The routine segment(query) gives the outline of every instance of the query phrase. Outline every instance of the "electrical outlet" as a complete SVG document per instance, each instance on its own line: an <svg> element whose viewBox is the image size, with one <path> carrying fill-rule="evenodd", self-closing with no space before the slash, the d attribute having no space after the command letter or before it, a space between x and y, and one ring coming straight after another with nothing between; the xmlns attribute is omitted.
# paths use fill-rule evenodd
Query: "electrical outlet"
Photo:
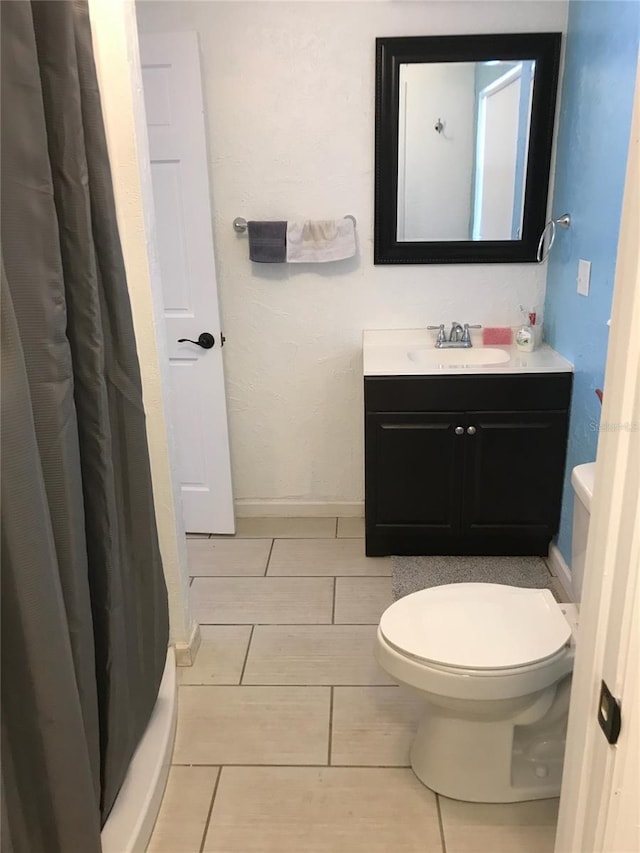
<svg viewBox="0 0 640 853"><path fill-rule="evenodd" d="M577 293L584 296L589 296L591 262L586 260L580 259L578 264L577 287Z"/></svg>

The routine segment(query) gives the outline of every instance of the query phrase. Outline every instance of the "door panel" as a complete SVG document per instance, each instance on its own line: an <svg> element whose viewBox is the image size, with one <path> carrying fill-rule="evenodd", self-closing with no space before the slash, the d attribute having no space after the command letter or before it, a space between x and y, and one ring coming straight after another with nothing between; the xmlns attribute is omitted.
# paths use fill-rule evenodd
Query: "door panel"
<svg viewBox="0 0 640 853"><path fill-rule="evenodd" d="M375 456L373 464L368 465L369 476L375 479L369 485L373 499L375 526L379 528L389 525L408 525L423 530L430 529L440 534L453 533L459 522L459 506L462 451L462 436L455 436L454 429L464 420L456 413L414 414L371 413L367 417L368 440Z"/></svg>
<svg viewBox="0 0 640 853"><path fill-rule="evenodd" d="M465 435L465 501L463 513L463 529L476 533L484 531L488 533L511 532L554 533L560 505L566 446L567 412L503 412L497 413L467 412L468 424L476 429L475 435Z"/></svg>
<svg viewBox="0 0 640 853"><path fill-rule="evenodd" d="M171 378L170 419L176 443L185 528L192 532L235 533L221 334L208 181L207 157L197 36L189 32L140 36L140 43L159 256ZM216 340L213 348L205 349L188 342L178 343L179 338L197 340L201 332L210 332Z"/></svg>
<svg viewBox="0 0 640 853"><path fill-rule="evenodd" d="M512 238L512 225L514 208L518 138L521 78L519 76L502 86L491 85L490 91L481 95L478 121L483 133L478 148L481 153L477 183L480 189L480 195L476 202L476 211L479 215L474 228L474 239L493 240L507 240Z"/></svg>
<svg viewBox="0 0 640 853"><path fill-rule="evenodd" d="M172 360L171 372L171 390L174 407L174 416L173 427L181 439L177 447L178 462L183 484L200 489L205 488L204 475L208 468L206 452L206 435L202 434L206 413L198 393L200 381L198 363L195 359Z"/></svg>
<svg viewBox="0 0 640 853"><path fill-rule="evenodd" d="M191 292L189 270L183 221L180 166L178 162L157 162L152 162L152 179L154 202L162 214L156 218L159 257L162 275L163 304L167 316L183 313L187 317L193 314L193 296Z"/></svg>

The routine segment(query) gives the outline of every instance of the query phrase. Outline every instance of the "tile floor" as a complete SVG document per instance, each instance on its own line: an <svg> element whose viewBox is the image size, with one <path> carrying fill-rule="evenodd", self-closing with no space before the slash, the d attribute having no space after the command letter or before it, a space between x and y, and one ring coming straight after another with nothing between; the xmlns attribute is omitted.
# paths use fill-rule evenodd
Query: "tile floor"
<svg viewBox="0 0 640 853"><path fill-rule="evenodd" d="M188 538L193 604L201 624L202 644L194 667L179 669L179 715L174 757L163 805L148 849L149 853L471 853L552 853L557 810L557 800L504 805L467 804L436 796L418 782L409 767L409 746L422 708L418 697L393 683L374 661L373 644L379 615L391 601L391 559L364 557L362 518L239 519L236 537Z"/></svg>

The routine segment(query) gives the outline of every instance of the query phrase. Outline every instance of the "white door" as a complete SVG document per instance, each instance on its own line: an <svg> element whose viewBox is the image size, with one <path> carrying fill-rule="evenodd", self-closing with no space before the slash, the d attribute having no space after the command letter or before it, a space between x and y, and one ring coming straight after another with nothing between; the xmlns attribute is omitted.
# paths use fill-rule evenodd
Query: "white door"
<svg viewBox="0 0 640 853"><path fill-rule="evenodd" d="M478 163L477 168L474 225L474 239L493 240L511 240L515 192L521 82L521 65L496 81L480 93L478 123Z"/></svg>
<svg viewBox="0 0 640 853"><path fill-rule="evenodd" d="M185 529L192 532L235 533L222 345L223 341L219 313L212 230L201 81L197 36L191 32L150 35L140 34L140 49L147 120L163 299L171 377L170 419L177 450ZM202 332L213 337L214 345L207 349L183 339L198 341ZM210 345L211 338L200 340Z"/></svg>
<svg viewBox="0 0 640 853"><path fill-rule="evenodd" d="M635 106L631 130L624 199L616 264L610 336L605 377L601 427L598 439L596 478L591 513L569 719L569 724L555 853L582 851L605 853L637 853L640 849L640 338L637 331L640 324L640 84L640 63L637 67ZM616 745L609 745L597 721L602 679L621 704L621 728Z"/></svg>

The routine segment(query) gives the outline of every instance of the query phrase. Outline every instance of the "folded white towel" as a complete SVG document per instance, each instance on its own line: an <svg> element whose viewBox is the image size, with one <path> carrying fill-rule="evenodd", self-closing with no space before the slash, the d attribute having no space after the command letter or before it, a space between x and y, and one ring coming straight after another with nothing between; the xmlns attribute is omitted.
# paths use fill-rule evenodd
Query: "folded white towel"
<svg viewBox="0 0 640 853"><path fill-rule="evenodd" d="M311 263L341 260L354 256L356 252L355 227L352 219L346 218L337 220L305 221L289 221L287 225L286 244L287 242L286 259L288 263Z"/></svg>

